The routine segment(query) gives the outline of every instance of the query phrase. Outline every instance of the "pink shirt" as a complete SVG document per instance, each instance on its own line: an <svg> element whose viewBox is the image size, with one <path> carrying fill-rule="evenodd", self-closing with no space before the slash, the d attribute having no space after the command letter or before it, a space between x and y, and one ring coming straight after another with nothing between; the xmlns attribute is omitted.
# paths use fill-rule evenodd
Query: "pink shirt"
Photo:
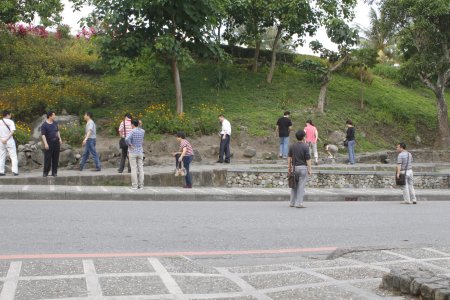
<svg viewBox="0 0 450 300"><path fill-rule="evenodd" d="M121 137L126 137L131 131L132 130L131 119L126 118L125 120L121 122L118 130Z"/></svg>
<svg viewBox="0 0 450 300"><path fill-rule="evenodd" d="M306 142L308 142L317 143L317 139L316 132L317 130L315 126L308 124L304 129L304 130L306 134Z"/></svg>
<svg viewBox="0 0 450 300"><path fill-rule="evenodd" d="M195 153L193 153L193 149L190 143L185 139L183 139L180 144L179 151L181 153L186 146L186 151L185 156L191 156Z"/></svg>

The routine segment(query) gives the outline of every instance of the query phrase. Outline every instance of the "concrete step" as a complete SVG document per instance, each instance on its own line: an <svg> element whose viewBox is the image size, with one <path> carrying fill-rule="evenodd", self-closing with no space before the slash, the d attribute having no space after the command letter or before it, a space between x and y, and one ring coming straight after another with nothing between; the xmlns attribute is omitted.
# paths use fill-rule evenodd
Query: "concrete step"
<svg viewBox="0 0 450 300"><path fill-rule="evenodd" d="M119 186L80 186L58 185L8 185L1 187L0 199L5 200L94 200L137 201L289 201L291 189L287 188L237 188L215 187L195 187L191 189L185 189L177 187L146 187L141 190L134 190L129 187ZM402 193L400 189L320 189L308 188L306 192L306 201L402 201ZM450 191L445 189L416 189L418 201L450 201Z"/></svg>

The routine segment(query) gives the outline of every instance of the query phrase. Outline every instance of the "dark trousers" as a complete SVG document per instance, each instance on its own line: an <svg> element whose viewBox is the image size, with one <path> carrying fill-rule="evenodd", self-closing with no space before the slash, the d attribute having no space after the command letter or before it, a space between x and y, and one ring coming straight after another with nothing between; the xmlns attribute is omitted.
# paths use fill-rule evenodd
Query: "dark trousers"
<svg viewBox="0 0 450 300"><path fill-rule="evenodd" d="M230 162L230 155L231 157L230 148L230 135L226 135L225 139L223 139L223 135L221 135L220 143L219 162L223 162L224 160L224 154L225 156L225 162Z"/></svg>
<svg viewBox="0 0 450 300"><path fill-rule="evenodd" d="M190 171L190 163L192 162L193 158L193 156L184 156L183 159L183 165L185 169L186 174L185 177L186 186L192 187L192 177ZM176 168L180 168L180 166L178 163L178 159L180 156L180 154L176 154L175 156Z"/></svg>
<svg viewBox="0 0 450 300"><path fill-rule="evenodd" d="M59 140L56 140L52 141L48 141L49 150L44 150L44 166L43 175L47 176L51 167L52 173L52 175L57 175L57 171L59 160L60 148L60 144Z"/></svg>
<svg viewBox="0 0 450 300"><path fill-rule="evenodd" d="M125 161L128 160L128 165L127 163L128 171L129 172L131 172L131 169L128 154L128 147L124 147L126 148L121 148L121 156L120 163L118 171L122 173L125 167Z"/></svg>

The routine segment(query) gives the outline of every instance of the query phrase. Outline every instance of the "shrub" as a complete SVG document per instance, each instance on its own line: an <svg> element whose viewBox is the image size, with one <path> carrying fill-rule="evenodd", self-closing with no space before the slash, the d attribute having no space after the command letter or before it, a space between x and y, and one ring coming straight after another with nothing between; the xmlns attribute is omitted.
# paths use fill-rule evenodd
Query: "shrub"
<svg viewBox="0 0 450 300"><path fill-rule="evenodd" d="M77 124L71 124L73 125L59 126L59 127L61 138L64 142L66 142L71 145L81 145L84 138L85 133L85 129L81 126Z"/></svg>
<svg viewBox="0 0 450 300"><path fill-rule="evenodd" d="M398 81L401 79L400 69L391 65L383 64L378 64L374 66L372 70L374 74L384 78L386 78Z"/></svg>
<svg viewBox="0 0 450 300"><path fill-rule="evenodd" d="M16 122L15 127L16 125L16 130L14 133L14 135L19 145L22 145L28 143L30 140L31 130L29 126L27 124L19 122Z"/></svg>

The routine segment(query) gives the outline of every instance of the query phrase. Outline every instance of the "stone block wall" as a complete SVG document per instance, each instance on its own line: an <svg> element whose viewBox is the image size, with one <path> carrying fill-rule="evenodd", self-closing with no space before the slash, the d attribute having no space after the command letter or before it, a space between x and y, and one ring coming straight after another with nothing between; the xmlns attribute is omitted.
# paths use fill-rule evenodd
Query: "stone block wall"
<svg viewBox="0 0 450 300"><path fill-rule="evenodd" d="M377 172L357 171L349 172L327 171L321 171L312 175L307 182L307 187L316 188L391 188L396 187L395 183L394 172ZM278 171L257 171L253 172L245 171L229 171L227 173L227 178L226 182L228 187L251 187L272 188L287 187L287 173ZM428 173L414 173L414 187L424 189L446 189L450 188L450 174Z"/></svg>

